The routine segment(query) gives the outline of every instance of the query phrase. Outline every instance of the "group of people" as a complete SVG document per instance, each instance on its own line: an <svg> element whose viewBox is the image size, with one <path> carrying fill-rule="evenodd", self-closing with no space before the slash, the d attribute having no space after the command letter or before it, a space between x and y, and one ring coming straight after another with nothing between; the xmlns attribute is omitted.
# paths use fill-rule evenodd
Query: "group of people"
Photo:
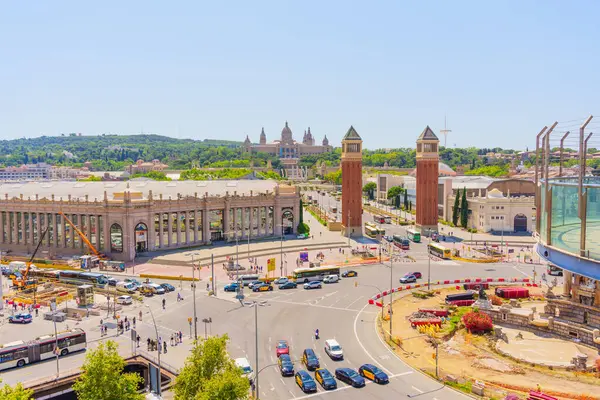
<svg viewBox="0 0 600 400"><path fill-rule="evenodd" d="M158 341L154 339L148 338L147 341L147 347L148 351L158 351L166 354L168 350L167 344L162 337L158 337ZM179 331L171 335L170 340L170 346L176 346L179 344L183 343L183 332ZM138 344L139 348L139 335L137 338Z"/></svg>

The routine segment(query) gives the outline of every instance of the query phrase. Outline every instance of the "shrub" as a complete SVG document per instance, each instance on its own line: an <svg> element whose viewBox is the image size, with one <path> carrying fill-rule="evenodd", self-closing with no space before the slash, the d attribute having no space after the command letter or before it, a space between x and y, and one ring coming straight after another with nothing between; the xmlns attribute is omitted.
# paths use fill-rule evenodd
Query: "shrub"
<svg viewBox="0 0 600 400"><path fill-rule="evenodd" d="M306 223L300 223L297 228L297 232L300 234L309 234L310 232L310 226Z"/></svg>
<svg viewBox="0 0 600 400"><path fill-rule="evenodd" d="M490 295L492 296L489 296L489 300L491 301L492 305L499 306L503 304L503 303L502 299L498 296L494 295Z"/></svg>
<svg viewBox="0 0 600 400"><path fill-rule="evenodd" d="M470 312L465 314L462 318L463 323L464 323L467 330L474 333L485 332L491 331L493 328L493 324L492 320L490 316L484 313L476 311L478 312Z"/></svg>

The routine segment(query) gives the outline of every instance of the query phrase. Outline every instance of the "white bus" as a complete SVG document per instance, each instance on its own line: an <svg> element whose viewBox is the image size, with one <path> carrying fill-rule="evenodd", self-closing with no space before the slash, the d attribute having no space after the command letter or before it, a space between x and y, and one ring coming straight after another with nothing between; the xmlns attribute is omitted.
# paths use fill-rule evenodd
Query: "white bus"
<svg viewBox="0 0 600 400"><path fill-rule="evenodd" d="M259 275L257 274L246 274L244 275L240 275L237 279L237 280L240 284L240 286L247 286L252 282L259 280Z"/></svg>
<svg viewBox="0 0 600 400"><path fill-rule="evenodd" d="M340 268L335 266L323 266L325 267L302 268L298 268L294 270L292 275L294 280L298 283L306 283L310 281L321 281L328 275L340 275Z"/></svg>
<svg viewBox="0 0 600 400"><path fill-rule="evenodd" d="M58 349L56 349L57 340L54 334L45 335L28 342L20 341L11 342L4 345L0 345L0 370L3 370L15 367L22 367L29 364L51 358L57 355L64 356L72 352L83 350L86 348L87 344L85 331L79 328L76 328L58 333Z"/></svg>

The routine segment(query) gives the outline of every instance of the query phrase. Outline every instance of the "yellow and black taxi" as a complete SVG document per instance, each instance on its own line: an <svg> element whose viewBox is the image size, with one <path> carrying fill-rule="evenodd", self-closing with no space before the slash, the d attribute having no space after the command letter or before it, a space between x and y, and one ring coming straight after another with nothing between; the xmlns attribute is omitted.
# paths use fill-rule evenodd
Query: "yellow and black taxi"
<svg viewBox="0 0 600 400"><path fill-rule="evenodd" d="M320 362L313 349L309 348L308 348L303 351L302 361L309 371L310 370L315 370L319 368L320 368Z"/></svg>
<svg viewBox="0 0 600 400"><path fill-rule="evenodd" d="M381 384L389 383L389 379L388 375L381 370L381 369L374 365L370 364L365 364L360 367L358 371L360 375L376 383Z"/></svg>
<svg viewBox="0 0 600 400"><path fill-rule="evenodd" d="M347 270L342 273L342 277L357 277L358 275L358 273L356 271L352 270Z"/></svg>
<svg viewBox="0 0 600 400"><path fill-rule="evenodd" d="M339 368L335 370L335 376L337 379L354 387L361 387L365 386L365 379L361 376L354 370L350 368Z"/></svg>
<svg viewBox="0 0 600 400"><path fill-rule="evenodd" d="M289 354L281 354L278 358L278 365L282 376L293 376L294 374L294 367L290 357Z"/></svg>
<svg viewBox="0 0 600 400"><path fill-rule="evenodd" d="M271 291L273 290L273 286L264 282L260 282L262 283L254 284L252 287L252 291L255 292Z"/></svg>
<svg viewBox="0 0 600 400"><path fill-rule="evenodd" d="M316 370L315 375L315 380L326 390L333 390L337 388L337 383L335 379L331 373L326 369L321 368Z"/></svg>
<svg viewBox="0 0 600 400"><path fill-rule="evenodd" d="M315 382L308 372L303 370L301 370L296 373L295 378L296 383L300 387L302 391L306 393L313 392L317 392L317 386Z"/></svg>

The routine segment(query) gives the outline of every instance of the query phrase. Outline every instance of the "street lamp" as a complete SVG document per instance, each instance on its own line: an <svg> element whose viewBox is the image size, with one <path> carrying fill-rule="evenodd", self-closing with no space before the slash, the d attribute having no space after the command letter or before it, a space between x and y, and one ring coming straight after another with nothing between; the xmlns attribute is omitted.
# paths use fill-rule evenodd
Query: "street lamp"
<svg viewBox="0 0 600 400"><path fill-rule="evenodd" d="M259 302L253 301L247 301L242 303L244 307L245 306L254 307L255 309L255 371L257 371L255 381L255 394L256 400L259 400L259 378L258 371L259 373L258 350L258 310L257 312L259 306L263 307L269 305L266 301Z"/></svg>
<svg viewBox="0 0 600 400"><path fill-rule="evenodd" d="M205 325L205 339L207 339L207 324L213 323L212 322L212 317L208 317L210 318L203 318L202 321Z"/></svg>
<svg viewBox="0 0 600 400"><path fill-rule="evenodd" d="M199 253L187 253L186 256L191 256L192 260L192 281L191 286L193 294L193 307L194 329L194 337L196 341L197 339L197 325L196 302L196 287L195 272L194 257L195 255L199 255Z"/></svg>
<svg viewBox="0 0 600 400"><path fill-rule="evenodd" d="M161 357L160 359L161 350L159 346L158 351L158 364L157 395L161 397L161 385L162 381L161 370ZM160 345L158 331L155 319L152 310L148 304L145 304L145 307L147 307L151 315L155 329L156 337L156 341L157 345Z"/></svg>
<svg viewBox="0 0 600 400"><path fill-rule="evenodd" d="M393 261L394 245L390 246L390 267L389 265L390 271L390 301L389 305L390 309L389 313L390 317L390 322L389 326L390 334L390 338L392 338L392 318L393 312L392 308L393 300L393 291L391 290L393 287Z"/></svg>

